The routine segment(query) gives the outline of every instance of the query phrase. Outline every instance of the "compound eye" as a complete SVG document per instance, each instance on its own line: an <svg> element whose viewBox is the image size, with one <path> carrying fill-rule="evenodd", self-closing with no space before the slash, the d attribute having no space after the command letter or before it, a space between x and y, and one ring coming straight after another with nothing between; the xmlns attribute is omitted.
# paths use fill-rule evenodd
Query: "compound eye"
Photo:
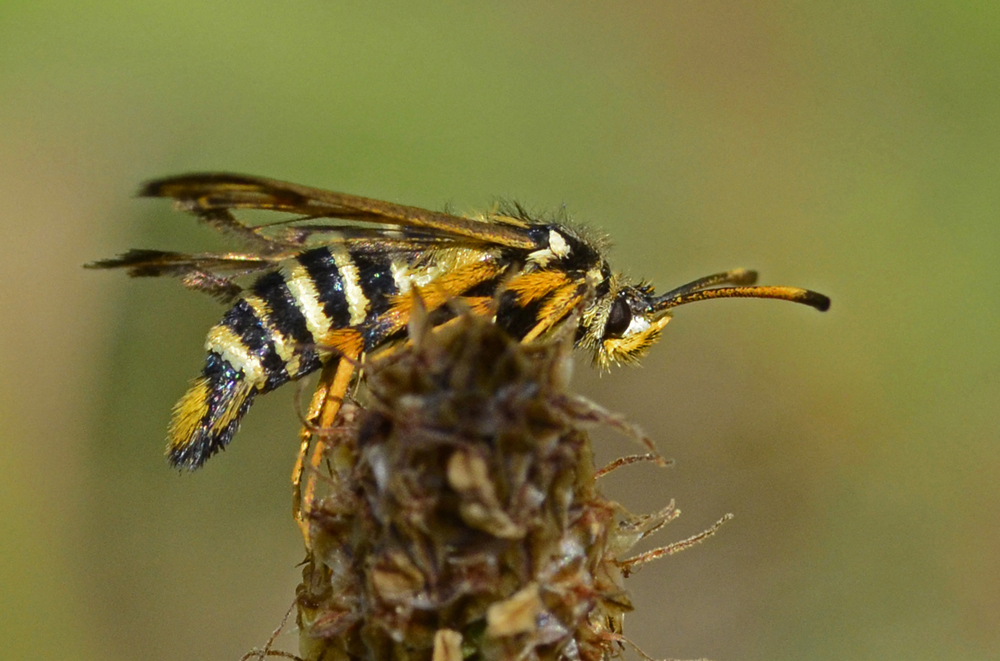
<svg viewBox="0 0 1000 661"><path fill-rule="evenodd" d="M632 320L632 311L625 297L619 296L613 301L606 323L603 336L604 339L614 339L621 338L630 325Z"/></svg>

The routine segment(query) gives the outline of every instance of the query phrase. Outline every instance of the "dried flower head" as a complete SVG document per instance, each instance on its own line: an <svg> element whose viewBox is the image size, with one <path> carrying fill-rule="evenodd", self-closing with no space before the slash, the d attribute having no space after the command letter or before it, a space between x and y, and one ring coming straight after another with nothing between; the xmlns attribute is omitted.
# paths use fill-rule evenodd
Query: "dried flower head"
<svg viewBox="0 0 1000 661"><path fill-rule="evenodd" d="M629 429L621 420L567 392L570 342L526 345L515 341L483 317L465 314L437 329L417 318L411 328L412 346L370 367L366 406L344 405L334 428L324 431L328 448L319 490L310 506L309 544L312 549L297 596L301 655L308 660L358 659L371 660L549 659L596 660L618 655L622 648L622 617L632 606L622 583L627 564L619 558L636 542L678 514L672 507L650 517L633 517L599 493L586 427L600 421Z"/></svg>

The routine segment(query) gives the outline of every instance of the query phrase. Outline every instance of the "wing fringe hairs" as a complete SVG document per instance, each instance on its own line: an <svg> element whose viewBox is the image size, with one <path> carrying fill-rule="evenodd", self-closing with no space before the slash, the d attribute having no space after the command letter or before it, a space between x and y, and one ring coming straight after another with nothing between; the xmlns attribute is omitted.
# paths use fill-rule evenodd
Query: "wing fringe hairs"
<svg viewBox="0 0 1000 661"><path fill-rule="evenodd" d="M653 533L679 514L672 504L652 515L635 516L599 493L595 468L586 428L605 423L641 439L629 424L567 391L571 342L521 344L481 317L465 313L442 329L411 324L412 347L369 367L365 402L344 405L334 425L321 433L327 449L313 502L301 508L309 513L307 541L311 550L296 599L301 658L311 661L355 660L574 659L593 661L619 656L629 643L622 633L623 615L633 608L623 580L649 555L624 557L635 543ZM610 468L643 459L666 463L654 452L618 460ZM674 544L647 558L660 557L682 547Z"/></svg>

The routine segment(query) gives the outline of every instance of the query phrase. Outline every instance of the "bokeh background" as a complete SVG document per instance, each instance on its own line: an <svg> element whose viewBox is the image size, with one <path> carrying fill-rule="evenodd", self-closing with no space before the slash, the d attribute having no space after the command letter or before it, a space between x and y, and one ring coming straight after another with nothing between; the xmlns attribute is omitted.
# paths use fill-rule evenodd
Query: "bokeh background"
<svg viewBox="0 0 1000 661"><path fill-rule="evenodd" d="M230 450L193 476L167 470L160 452L171 406L201 365L203 336L222 309L171 281L129 281L121 274L83 271L80 264L134 247L211 250L219 239L161 202L132 199L140 181L196 169L248 172L421 206L472 210L508 196L539 210L559 208L614 235L616 266L668 288L727 267L757 267L766 283L810 286L834 298L829 314L769 301L720 301L682 308L642 367L597 377L581 358L576 389L642 425L678 465L667 472L640 465L608 477L607 490L636 511L653 510L675 497L684 515L659 537L662 544L697 533L729 511L737 516L707 543L646 568L633 582L638 610L626 620L627 634L653 657L732 659L1000 659L1000 377L1000 4L879 1L824 3L786 1L349 3L319 0L174 2L4 0L0 12L0 515L0 659L235 659L266 640L292 601L303 550L291 516L288 478L297 446L293 387L259 401ZM627 441L599 434L605 459L633 450ZM278 642L295 651L294 634Z"/></svg>

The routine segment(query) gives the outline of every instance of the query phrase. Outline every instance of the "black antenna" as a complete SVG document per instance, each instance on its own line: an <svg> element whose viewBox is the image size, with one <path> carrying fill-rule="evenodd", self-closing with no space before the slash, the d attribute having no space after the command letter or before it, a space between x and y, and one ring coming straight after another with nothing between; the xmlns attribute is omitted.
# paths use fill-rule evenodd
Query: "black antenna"
<svg viewBox="0 0 1000 661"><path fill-rule="evenodd" d="M821 311L829 310L831 302L828 297L813 291L794 287L768 286L752 286L716 287L722 284L751 285L756 282L757 274L754 270L735 269L730 271L704 277L672 290L656 298L651 302L653 310L658 312L689 303L716 298L768 298L793 302L807 305Z"/></svg>

